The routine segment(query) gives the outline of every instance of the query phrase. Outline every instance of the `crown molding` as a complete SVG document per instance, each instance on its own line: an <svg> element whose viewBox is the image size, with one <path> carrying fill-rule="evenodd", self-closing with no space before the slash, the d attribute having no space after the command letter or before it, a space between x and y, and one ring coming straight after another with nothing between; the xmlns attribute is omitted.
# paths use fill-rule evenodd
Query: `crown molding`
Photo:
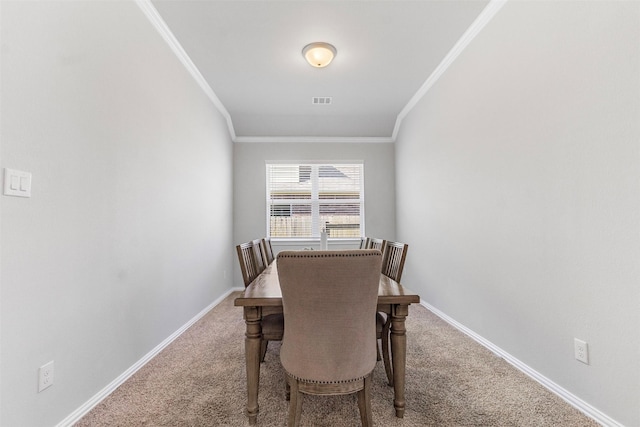
<svg viewBox="0 0 640 427"><path fill-rule="evenodd" d="M508 0L491 0L441 62L409 101L402 111L398 114L392 135L393 142L396 141L402 121L438 80L455 60L477 35L490 21Z"/></svg>
<svg viewBox="0 0 640 427"><path fill-rule="evenodd" d="M236 136L232 121L230 115L222 103L183 48L153 5L150 0L134 0L171 49L195 80L225 119L232 140L235 140Z"/></svg>
<svg viewBox="0 0 640 427"><path fill-rule="evenodd" d="M390 137L324 137L304 136L294 137L296 136L276 137L253 136L249 137L235 137L233 142L242 143L392 143L395 141Z"/></svg>
<svg viewBox="0 0 640 427"><path fill-rule="evenodd" d="M157 11L150 0L134 0L152 24L157 30L218 110L225 118L232 141L242 143L270 143L285 142L308 143L395 143L403 120L476 36L497 13L508 0L491 0L476 19L414 95L397 116L393 132L391 137L312 137L308 136L292 137L248 136L236 136L231 117L227 110L189 57Z"/></svg>

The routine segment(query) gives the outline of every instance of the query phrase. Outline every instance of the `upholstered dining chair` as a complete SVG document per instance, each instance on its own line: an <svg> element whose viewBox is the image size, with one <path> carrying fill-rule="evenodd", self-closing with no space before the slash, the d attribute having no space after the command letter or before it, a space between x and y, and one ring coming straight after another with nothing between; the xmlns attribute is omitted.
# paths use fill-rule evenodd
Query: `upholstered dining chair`
<svg viewBox="0 0 640 427"><path fill-rule="evenodd" d="M289 426L298 426L302 407L302 395L333 395L357 393L362 426L372 426L372 418L370 398L371 376L376 363L375 340L375 318L382 254L377 250L341 250L337 251L281 251L277 257L279 281L281 289L284 315L287 326L280 351L280 356L290 390Z"/></svg>
<svg viewBox="0 0 640 427"><path fill-rule="evenodd" d="M390 241L385 241L383 249L381 273L397 282L400 282L408 248L408 245L403 243ZM382 356L389 386L393 386L393 375L389 349L390 333L391 317L386 314L378 312L376 316L377 338L381 340L381 346Z"/></svg>
<svg viewBox="0 0 640 427"><path fill-rule="evenodd" d="M259 275L264 269L264 265L261 269L257 260L258 253L255 249L254 241L243 243L236 246L237 253L242 274L245 288L251 284ZM282 340L284 329L284 316L280 313L274 313L263 316L262 323L261 359L261 361L264 361L269 341L278 341Z"/></svg>
<svg viewBox="0 0 640 427"><path fill-rule="evenodd" d="M269 265L273 262L274 258L273 251L270 238L263 238L262 240L262 244L265 257L267 264L268 265Z"/></svg>

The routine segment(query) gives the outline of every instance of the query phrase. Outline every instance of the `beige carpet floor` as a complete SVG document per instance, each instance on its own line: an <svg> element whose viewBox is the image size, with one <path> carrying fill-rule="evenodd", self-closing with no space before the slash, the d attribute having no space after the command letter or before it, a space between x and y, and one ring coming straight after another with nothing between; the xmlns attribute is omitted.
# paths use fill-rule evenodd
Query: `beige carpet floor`
<svg viewBox="0 0 640 427"><path fill-rule="evenodd" d="M372 402L374 425L382 426L598 426L593 421L500 358L419 305L411 305L407 325L406 412L403 419L396 418L393 406L393 389L387 386L382 362L378 363L374 375ZM248 426L245 410L246 400L244 358L244 324L241 308L232 306L236 294L232 294L190 328L79 421L75 426ZM279 343L270 343L266 359L261 368L258 426L286 426L288 403L284 397L284 375L279 360ZM302 426L358 426L359 418L355 396L318 397L304 396Z"/></svg>

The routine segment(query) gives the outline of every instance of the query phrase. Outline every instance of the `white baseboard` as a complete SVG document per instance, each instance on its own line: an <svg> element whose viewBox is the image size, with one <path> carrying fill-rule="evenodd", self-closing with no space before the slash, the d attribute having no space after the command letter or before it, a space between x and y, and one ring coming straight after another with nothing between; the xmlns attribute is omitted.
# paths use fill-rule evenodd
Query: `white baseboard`
<svg viewBox="0 0 640 427"><path fill-rule="evenodd" d="M420 304L457 329L464 333L533 379L583 413L602 425L608 427L624 427L624 426L583 400L579 398L492 343L431 305L422 300ZM232 288L204 309L124 372L99 392L55 426L58 427L71 427L97 405L158 354L166 347L223 300L232 292L242 290L244 288Z"/></svg>
<svg viewBox="0 0 640 427"><path fill-rule="evenodd" d="M445 321L497 355L502 358L516 368L530 377L586 415L602 425L608 427L625 427L599 410L549 379L500 348L431 305L422 300L420 304L429 310Z"/></svg>
<svg viewBox="0 0 640 427"><path fill-rule="evenodd" d="M232 288L205 308L162 342L119 376L99 392L77 409L60 422L55 427L71 427L97 405L158 354L166 347L223 300L234 291L242 290L245 288Z"/></svg>

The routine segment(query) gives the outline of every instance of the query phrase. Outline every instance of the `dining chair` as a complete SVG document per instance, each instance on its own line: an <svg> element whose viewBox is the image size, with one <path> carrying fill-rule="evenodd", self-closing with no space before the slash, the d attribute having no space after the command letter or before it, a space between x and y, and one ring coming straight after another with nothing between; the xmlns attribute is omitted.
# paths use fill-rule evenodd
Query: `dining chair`
<svg viewBox="0 0 640 427"><path fill-rule="evenodd" d="M367 240L366 247L368 249L376 249L381 251L382 252L384 248L385 241L384 239L372 238L368 238Z"/></svg>
<svg viewBox="0 0 640 427"><path fill-rule="evenodd" d="M408 244L400 243L401 242L386 241L383 252L382 271L381 273L397 282L400 282L404 266L408 248Z"/></svg>
<svg viewBox="0 0 640 427"><path fill-rule="evenodd" d="M376 347L377 360L383 360L386 376L387 374L388 384L392 385L393 381L391 361L389 355L389 350L388 346L389 342L388 337L389 329L385 330L385 326L390 327L390 322L387 326L387 316L383 313L376 313L376 338L381 341L380 349L376 341ZM377 249L382 253L384 250L386 240L375 238L366 238L365 248L370 249Z"/></svg>
<svg viewBox="0 0 640 427"><path fill-rule="evenodd" d="M273 251L270 238L263 238L262 240L262 244L267 264L268 265L272 263L274 259Z"/></svg>
<svg viewBox="0 0 640 427"><path fill-rule="evenodd" d="M254 241L243 243L236 246L237 253L245 287L247 287L257 278L264 268L260 269L257 259L258 253L255 249L255 239ZM269 341L278 341L282 340L284 329L284 316L280 313L274 313L263 316L262 323L262 335L260 360L264 361Z"/></svg>
<svg viewBox="0 0 640 427"><path fill-rule="evenodd" d="M383 249L382 260L381 273L395 281L400 282L407 253L408 245L403 243L390 241L385 241ZM382 356L389 386L393 386L393 375L389 347L391 318L388 314L377 312L376 319L377 338L381 340L381 346Z"/></svg>
<svg viewBox="0 0 640 427"><path fill-rule="evenodd" d="M359 249L366 249L368 238L366 237L362 237L360 242Z"/></svg>
<svg viewBox="0 0 640 427"><path fill-rule="evenodd" d="M260 273L260 272L256 263L256 255L253 246L253 242L245 242L247 243L242 243L236 246L237 253L245 287L246 288Z"/></svg>
<svg viewBox="0 0 640 427"><path fill-rule="evenodd" d="M255 254L255 258L257 267L260 273L265 270L268 264L264 248L263 249L262 239L256 239L252 241L253 247Z"/></svg>
<svg viewBox="0 0 640 427"><path fill-rule="evenodd" d="M303 395L332 395L356 393L362 426L372 426L371 397L371 375L376 363L375 340L375 318L382 256L378 250L342 250L338 251L285 251L278 254L277 260L284 315L287 326L280 351L280 359L286 374L290 401L288 426L298 426L300 419Z"/></svg>

